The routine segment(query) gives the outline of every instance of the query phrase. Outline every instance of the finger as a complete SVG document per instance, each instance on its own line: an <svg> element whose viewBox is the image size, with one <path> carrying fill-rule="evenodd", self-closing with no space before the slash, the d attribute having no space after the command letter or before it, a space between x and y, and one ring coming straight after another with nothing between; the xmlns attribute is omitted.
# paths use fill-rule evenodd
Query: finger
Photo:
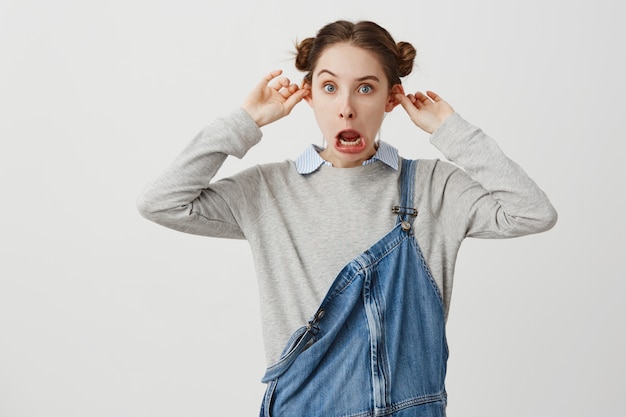
<svg viewBox="0 0 626 417"><path fill-rule="evenodd" d="M275 78L281 74L282 74L282 70L278 69L272 71L264 76L257 86L261 87L265 87Z"/></svg>
<svg viewBox="0 0 626 417"><path fill-rule="evenodd" d="M298 85L296 84L290 84L287 89L288 90L291 95L300 89Z"/></svg>
<svg viewBox="0 0 626 417"><path fill-rule="evenodd" d="M276 78L270 83L270 87L276 90L277 91L281 90L283 88L287 88L290 84L290 82L288 78L284 77L278 77L280 78Z"/></svg>
<svg viewBox="0 0 626 417"><path fill-rule="evenodd" d="M286 99L296 92L300 88L295 84L290 84L279 90L280 94Z"/></svg>
<svg viewBox="0 0 626 417"><path fill-rule="evenodd" d="M415 98L414 96L410 94L406 96L402 94L398 94L397 97L399 99L400 103L405 110L411 118L416 115L419 110L416 107L414 103Z"/></svg>
<svg viewBox="0 0 626 417"><path fill-rule="evenodd" d="M416 101L415 99L414 105L420 110L424 109L427 105L428 105L433 102L432 101L428 96L421 92L416 92L415 95Z"/></svg>
<svg viewBox="0 0 626 417"><path fill-rule="evenodd" d="M415 93L415 96L417 100L425 104L429 102L430 100L430 98L425 94L420 91L419 91Z"/></svg>
<svg viewBox="0 0 626 417"><path fill-rule="evenodd" d="M441 97L434 92L432 91L427 91L427 94L429 98L436 102L441 101L442 99Z"/></svg>
<svg viewBox="0 0 626 417"><path fill-rule="evenodd" d="M308 90L306 89L299 89L296 91L287 98L284 104L285 108L287 111L287 113L290 113L293 108L308 94Z"/></svg>
<svg viewBox="0 0 626 417"><path fill-rule="evenodd" d="M420 110L423 109L425 104L424 99L424 95L420 92L416 92L414 96L414 99L413 104L416 108Z"/></svg>

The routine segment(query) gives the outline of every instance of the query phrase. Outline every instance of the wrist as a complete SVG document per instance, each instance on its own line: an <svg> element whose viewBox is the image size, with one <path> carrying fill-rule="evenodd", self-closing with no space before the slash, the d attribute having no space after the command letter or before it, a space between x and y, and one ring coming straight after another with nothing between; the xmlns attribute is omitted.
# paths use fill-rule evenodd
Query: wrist
<svg viewBox="0 0 626 417"><path fill-rule="evenodd" d="M261 127L266 124L263 120L262 116L253 108L244 104L244 105L241 106L242 108L248 115L257 125L259 127Z"/></svg>

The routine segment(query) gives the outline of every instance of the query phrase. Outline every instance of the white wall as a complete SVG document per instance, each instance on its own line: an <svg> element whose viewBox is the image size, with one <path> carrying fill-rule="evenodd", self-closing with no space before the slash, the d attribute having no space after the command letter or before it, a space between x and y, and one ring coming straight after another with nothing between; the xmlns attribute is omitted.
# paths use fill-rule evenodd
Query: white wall
<svg viewBox="0 0 626 417"><path fill-rule="evenodd" d="M483 129L545 189L560 213L559 225L546 234L505 241L466 241L460 256L448 329L451 348L448 382L450 416L555 416L624 415L625 336L624 173L620 166L624 152L625 34L616 1L416 1L412 2L374 1L144 1L1 0L0 5L0 257L0 417L48 417L256 415L264 386L259 381L264 370L255 279L246 242L207 239L173 232L140 218L134 204L142 189L207 122L237 106L262 74L279 67L298 80L290 54L294 40L313 35L321 25L340 18L375 20L418 48L418 69L404 82L408 90L431 88L448 100L461 115ZM265 129L265 140L242 160L227 161L223 176L255 163L294 158L308 143L322 140L308 107L302 104L287 118ZM441 157L401 112L393 112L383 126L383 138L400 148L405 157Z"/></svg>

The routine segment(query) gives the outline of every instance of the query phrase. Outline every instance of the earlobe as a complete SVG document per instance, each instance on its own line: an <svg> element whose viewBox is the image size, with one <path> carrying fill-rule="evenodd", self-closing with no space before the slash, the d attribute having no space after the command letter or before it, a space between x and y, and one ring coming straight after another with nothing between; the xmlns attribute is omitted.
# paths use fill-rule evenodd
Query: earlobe
<svg viewBox="0 0 626 417"><path fill-rule="evenodd" d="M304 102L305 100L309 106L313 108L313 106L311 92L309 91L303 98Z"/></svg>

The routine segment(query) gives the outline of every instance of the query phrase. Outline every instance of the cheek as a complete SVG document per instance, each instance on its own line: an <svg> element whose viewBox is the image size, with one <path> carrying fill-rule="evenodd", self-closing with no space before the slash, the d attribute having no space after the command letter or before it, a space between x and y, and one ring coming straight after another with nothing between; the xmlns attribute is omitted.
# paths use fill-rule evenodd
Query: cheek
<svg viewBox="0 0 626 417"><path fill-rule="evenodd" d="M328 100L325 102L319 99L315 104L313 108L317 119L321 121L330 119L335 113L334 108Z"/></svg>
<svg viewBox="0 0 626 417"><path fill-rule="evenodd" d="M362 110L360 115L366 120L368 131L372 134L378 131L384 119L385 112L383 107L381 110L380 106L371 106L366 109Z"/></svg>
<svg viewBox="0 0 626 417"><path fill-rule="evenodd" d="M332 123L332 116L327 107L319 106L314 109L314 114L317 124L323 131L331 127Z"/></svg>
<svg viewBox="0 0 626 417"><path fill-rule="evenodd" d="M368 103L362 107L360 113L364 116L371 121L377 121L382 119L385 113L385 107L384 102L381 106L381 104L377 102L375 103Z"/></svg>

